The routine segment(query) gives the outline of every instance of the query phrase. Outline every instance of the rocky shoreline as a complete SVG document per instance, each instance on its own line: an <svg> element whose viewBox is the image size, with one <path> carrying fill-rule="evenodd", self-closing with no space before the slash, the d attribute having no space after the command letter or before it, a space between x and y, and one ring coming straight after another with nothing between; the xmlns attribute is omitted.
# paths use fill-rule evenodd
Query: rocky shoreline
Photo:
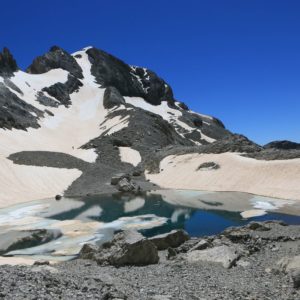
<svg viewBox="0 0 300 300"><path fill-rule="evenodd" d="M113 241L108 244L99 247L85 246L81 254L82 258L54 265L48 265L45 261L33 266L0 266L0 274L2 279L0 285L0 298L7 299L35 299L157 299L164 300L169 299L300 299L300 227L295 225L287 225L281 222L269 222L253 222L243 227L230 228L218 235L200 238L188 238L184 232L177 231L158 237L146 239L136 232L121 232L116 234ZM113 263L117 261L124 263L120 264ZM150 254L148 246L152 249ZM144 259L144 263L139 262Z"/></svg>

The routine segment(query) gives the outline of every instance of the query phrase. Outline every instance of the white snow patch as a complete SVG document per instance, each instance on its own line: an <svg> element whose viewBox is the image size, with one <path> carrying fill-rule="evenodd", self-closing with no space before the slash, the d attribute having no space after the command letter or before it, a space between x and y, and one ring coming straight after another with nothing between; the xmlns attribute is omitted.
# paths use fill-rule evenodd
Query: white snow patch
<svg viewBox="0 0 300 300"><path fill-rule="evenodd" d="M37 92L42 90L44 87L48 87L55 84L60 82L63 83L67 81L69 72L61 69L54 69L42 74L29 74L22 71L18 71L13 74L15 75L9 79L22 91L23 95L19 94L18 97L28 103L41 110L45 110L45 106L36 101L36 96Z"/></svg>
<svg viewBox="0 0 300 300"><path fill-rule="evenodd" d="M136 150L129 147L119 147L120 157L122 162L124 162L132 164L133 166L137 166L141 161L141 156L139 152L139 151Z"/></svg>
<svg viewBox="0 0 300 300"><path fill-rule="evenodd" d="M186 131L190 132L194 130L196 130L187 124L179 120L179 117L183 115L182 114L180 110L174 109L169 107L166 101L162 101L160 105L153 105L145 101L143 98L139 97L124 97L126 102L134 106L151 112L160 116L171 124L176 125L182 128ZM178 129L176 129L179 134L182 135L182 133L178 132Z"/></svg>
<svg viewBox="0 0 300 300"><path fill-rule="evenodd" d="M145 199L140 197L137 197L133 199L128 201L124 204L124 212L127 213L135 211L143 207L145 203Z"/></svg>

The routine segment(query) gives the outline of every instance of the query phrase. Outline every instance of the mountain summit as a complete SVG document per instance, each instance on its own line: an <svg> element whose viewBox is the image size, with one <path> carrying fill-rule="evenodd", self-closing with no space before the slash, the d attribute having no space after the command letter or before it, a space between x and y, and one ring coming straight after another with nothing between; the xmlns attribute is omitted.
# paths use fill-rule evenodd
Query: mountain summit
<svg viewBox="0 0 300 300"><path fill-rule="evenodd" d="M299 157L299 151L295 149L284 150L267 147L263 148L240 135L236 135L227 130L221 121L213 117L191 111L186 104L176 99L170 85L154 72L146 68L129 65L117 58L92 46L71 54L57 46L53 46L47 53L34 59L25 72L20 70L9 50L5 48L0 55L0 160L1 190L5 192L2 201L13 201L49 197L64 191L66 195L82 195L116 191L110 183L112 177L122 173L134 174L136 183L143 189L148 190L156 186L199 189L238 190L270 195L272 187L252 189L256 181L248 184L237 184L238 176L249 177L249 161L272 160L264 172L269 172L278 166L273 160ZM213 161L221 167L211 171L201 172L198 164ZM230 177L226 184L222 184L222 179ZM262 172L255 180L261 180ZM229 170L223 173L228 163ZM236 164L242 164L239 168L235 169ZM176 172L174 179L171 172ZM190 183L185 184L183 179Z"/></svg>

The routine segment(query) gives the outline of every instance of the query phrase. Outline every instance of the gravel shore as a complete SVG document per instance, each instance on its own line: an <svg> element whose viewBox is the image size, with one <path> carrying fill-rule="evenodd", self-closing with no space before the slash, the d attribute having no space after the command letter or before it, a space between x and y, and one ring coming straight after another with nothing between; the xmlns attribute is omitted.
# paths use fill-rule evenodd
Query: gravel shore
<svg viewBox="0 0 300 300"><path fill-rule="evenodd" d="M186 260L186 255L201 239L192 239L175 249L177 255L171 259L166 259L167 251L159 251L160 263L143 267L127 266L118 268L111 266L99 266L95 261L79 259L50 266L0 266L0 298L7 299L144 299L187 299L288 299L300 299L300 289L295 288L291 274L278 265L278 261L285 257L294 257L300 254L300 226L283 226L277 223L271 223L271 230L249 229L249 225L241 229L230 229L219 235L204 238L213 245L229 245L246 249L248 254L241 257L232 268L225 268L220 263L205 261L191 263Z"/></svg>

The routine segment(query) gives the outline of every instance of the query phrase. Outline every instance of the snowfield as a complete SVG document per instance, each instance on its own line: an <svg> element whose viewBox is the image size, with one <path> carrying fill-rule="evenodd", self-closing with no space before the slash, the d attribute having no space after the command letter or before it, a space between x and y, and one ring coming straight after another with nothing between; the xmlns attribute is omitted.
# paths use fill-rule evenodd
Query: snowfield
<svg viewBox="0 0 300 300"><path fill-rule="evenodd" d="M13 129L9 130L0 129L0 174L1 178L0 185L1 194L0 199L0 207L20 202L52 197L63 192L69 185L81 175L80 170L58 169L46 167L24 166L18 165L7 159L10 154L23 151L49 151L65 153L91 163L95 161L97 156L93 149L84 150L79 148L108 129L110 134L127 126L127 120L117 118L111 119L105 119L109 111L103 107L103 99L104 89L100 89L90 71L91 65L84 50L74 53L74 55L80 54L82 58L76 58L83 71L82 87L71 95L72 105L67 108L62 105L56 108L43 106L36 101L36 93L44 87L60 82L66 82L68 73L61 69L55 69L43 74L34 75L19 71L10 79L21 90L22 94L13 91L23 100L41 110L47 109L52 112L54 116L47 115L39 121L40 129L27 128L27 131ZM106 120L104 128L99 125Z"/></svg>
<svg viewBox="0 0 300 300"><path fill-rule="evenodd" d="M267 161L257 160L241 156L235 153L225 153L221 154L197 154L175 155L169 156L163 159L160 164L160 173L156 174L145 174L148 179L164 188L181 189L216 191L233 191L246 192L254 194L277 198L296 200L300 200L300 159ZM207 162L216 162L221 168L214 170L214 169L202 171L197 169L201 164Z"/></svg>

